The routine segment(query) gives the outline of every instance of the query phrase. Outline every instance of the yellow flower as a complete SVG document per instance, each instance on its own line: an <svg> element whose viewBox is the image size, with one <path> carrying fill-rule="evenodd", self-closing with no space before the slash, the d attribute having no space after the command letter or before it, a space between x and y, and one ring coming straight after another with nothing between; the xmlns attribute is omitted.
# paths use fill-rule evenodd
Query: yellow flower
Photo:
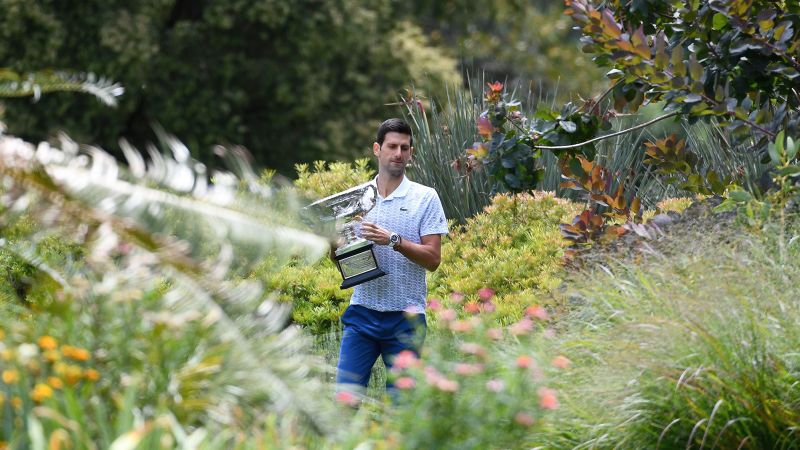
<svg viewBox="0 0 800 450"><path fill-rule="evenodd" d="M69 365L66 369L64 376L67 383L71 385L76 384L80 380L83 375L83 372L80 366Z"/></svg>
<svg viewBox="0 0 800 450"><path fill-rule="evenodd" d="M58 350L47 350L44 352L44 356L47 361L52 363L57 361L59 360L61 356Z"/></svg>
<svg viewBox="0 0 800 450"><path fill-rule="evenodd" d="M56 389L60 389L63 387L63 383L61 379L54 377L50 376L52 377L48 377L47 382L52 388Z"/></svg>
<svg viewBox="0 0 800 450"><path fill-rule="evenodd" d="M61 348L62 353L67 357L77 361L86 361L90 358L90 354L88 350L81 348L71 346L67 345L63 345Z"/></svg>
<svg viewBox="0 0 800 450"><path fill-rule="evenodd" d="M86 370L84 376L85 374L86 379L90 381L96 381L100 379L100 375L98 371L90 368Z"/></svg>
<svg viewBox="0 0 800 450"><path fill-rule="evenodd" d="M48 398L52 397L53 391L51 387L45 384L40 383L36 384L36 385L31 393L31 397L35 402L39 403Z"/></svg>
<svg viewBox="0 0 800 450"><path fill-rule="evenodd" d="M21 398L17 396L13 396L11 402L11 403L13 406L13 407L18 409L22 407L23 403L23 402Z"/></svg>
<svg viewBox="0 0 800 450"><path fill-rule="evenodd" d="M2 360L9 361L13 359L14 358L14 354L13 350L9 349L3 349L0 353L0 357Z"/></svg>
<svg viewBox="0 0 800 450"><path fill-rule="evenodd" d="M66 363L62 362L58 362L54 364L53 369L56 374L61 375L63 376L66 372L68 366Z"/></svg>
<svg viewBox="0 0 800 450"><path fill-rule="evenodd" d="M38 339L38 344L41 349L46 350L53 350L57 348L57 341L51 336L46 335L42 336Z"/></svg>
<svg viewBox="0 0 800 450"><path fill-rule="evenodd" d="M11 384L16 383L19 379L19 374L16 369L7 369L2 372L2 378L3 382L7 384Z"/></svg>

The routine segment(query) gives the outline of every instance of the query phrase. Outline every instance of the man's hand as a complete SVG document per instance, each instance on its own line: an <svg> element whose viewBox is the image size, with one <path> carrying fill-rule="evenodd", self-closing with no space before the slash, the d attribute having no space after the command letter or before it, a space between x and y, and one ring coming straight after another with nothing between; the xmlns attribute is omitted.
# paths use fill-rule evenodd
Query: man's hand
<svg viewBox="0 0 800 450"><path fill-rule="evenodd" d="M374 223L363 221L361 224L361 234L363 238L380 245L388 245L391 234L391 232Z"/></svg>

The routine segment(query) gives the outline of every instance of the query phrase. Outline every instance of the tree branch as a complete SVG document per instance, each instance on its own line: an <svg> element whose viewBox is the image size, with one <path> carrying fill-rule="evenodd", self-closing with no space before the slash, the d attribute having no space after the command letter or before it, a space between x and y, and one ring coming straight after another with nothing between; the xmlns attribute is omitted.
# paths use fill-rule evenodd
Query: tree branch
<svg viewBox="0 0 800 450"><path fill-rule="evenodd" d="M663 115L649 121L621 131L597 137L581 143L561 146L550 146L534 145L533 148L551 150L562 150L576 148L605 139L628 133L648 126L664 119L678 115L680 111L675 111L670 113Z"/></svg>

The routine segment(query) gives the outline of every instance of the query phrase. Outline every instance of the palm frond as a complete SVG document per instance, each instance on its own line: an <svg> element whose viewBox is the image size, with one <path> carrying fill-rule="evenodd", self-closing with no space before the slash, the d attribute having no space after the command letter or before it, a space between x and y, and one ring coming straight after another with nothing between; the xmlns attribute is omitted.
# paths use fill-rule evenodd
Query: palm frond
<svg viewBox="0 0 800 450"><path fill-rule="evenodd" d="M56 92L80 92L89 94L94 96L103 103L109 106L117 106L117 97L124 93L124 88L119 84L103 77L99 77L93 73L72 73L64 71L40 71L21 74L9 69L0 68L0 97L27 97L32 96L37 102L42 94Z"/></svg>

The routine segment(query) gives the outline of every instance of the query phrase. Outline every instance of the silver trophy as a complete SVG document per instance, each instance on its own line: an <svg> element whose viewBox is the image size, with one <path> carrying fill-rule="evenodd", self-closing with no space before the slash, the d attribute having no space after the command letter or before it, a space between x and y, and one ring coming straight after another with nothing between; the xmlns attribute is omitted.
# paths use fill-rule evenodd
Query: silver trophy
<svg viewBox="0 0 800 450"><path fill-rule="evenodd" d="M374 279L386 274L377 265L373 249L374 243L357 236L357 227L362 217L375 206L377 198L377 190L373 184L367 184L349 189L319 200L306 207L322 223L334 223L336 232L342 236L345 241L334 251L334 258L342 276L343 281L340 287L345 289Z"/></svg>

